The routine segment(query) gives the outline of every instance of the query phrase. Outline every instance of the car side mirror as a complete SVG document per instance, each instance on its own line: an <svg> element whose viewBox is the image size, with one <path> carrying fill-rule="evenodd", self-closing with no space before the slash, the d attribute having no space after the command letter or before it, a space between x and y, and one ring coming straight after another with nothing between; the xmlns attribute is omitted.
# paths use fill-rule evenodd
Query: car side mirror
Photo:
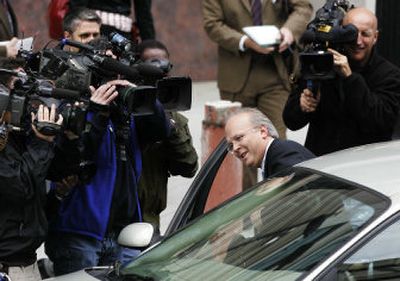
<svg viewBox="0 0 400 281"><path fill-rule="evenodd" d="M128 247L139 248L143 248L149 246L152 239L154 235L154 227L149 223L142 222L130 224L123 228L118 237L118 243L123 246Z"/></svg>

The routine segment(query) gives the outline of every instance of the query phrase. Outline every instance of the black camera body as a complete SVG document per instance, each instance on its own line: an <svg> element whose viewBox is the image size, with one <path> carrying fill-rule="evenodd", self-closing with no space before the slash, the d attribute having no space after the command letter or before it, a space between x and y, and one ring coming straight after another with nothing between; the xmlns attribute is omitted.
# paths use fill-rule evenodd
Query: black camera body
<svg viewBox="0 0 400 281"><path fill-rule="evenodd" d="M65 130L69 130L79 135L84 129L86 116L86 109L83 107L72 107L63 105L62 100L67 99L76 101L80 99L79 93L71 90L55 88L52 82L48 80L39 79L31 76L26 75L24 79L17 79L14 83L13 89L10 92L7 88L0 92L0 112L10 112L10 117L7 123L12 130L19 131L25 131L30 128L31 118L30 113L35 112L40 104L45 104L48 108L52 104L56 104L58 108L58 113L63 116L63 127ZM16 72L15 75L22 75Z"/></svg>
<svg viewBox="0 0 400 281"><path fill-rule="evenodd" d="M6 125L10 128L27 133L31 126L31 112L35 112L39 105L43 104L49 107L54 103L57 107L58 113L63 116L63 129L73 132L77 136L82 135L86 127L87 111L90 104L90 86L98 87L108 81L116 79L125 79L136 85L117 87L119 94L110 106L110 110L118 110L125 115L130 114L138 116L154 114L157 100L161 103L166 111L188 110L191 106L192 92L192 80L188 77L166 77L166 70L159 62L149 63L138 60L134 52L135 48L134 44L118 34L114 34L106 44L110 49L117 53L117 58L112 58L106 55L105 49L68 40L63 40L60 45L70 45L80 49L80 53L73 53L63 50L63 48L44 49L36 53L23 51L19 51L19 57L24 59L25 63L24 69L27 74L23 74L14 84L14 90L0 91L0 113L4 111L8 112L11 119ZM63 178L71 173L78 174L81 181L89 181L95 170L95 166L92 161L87 161L83 155L78 155L74 165L70 167L70 172L64 170L59 176ZM8 75L19 76L22 72L0 69L0 75L4 72ZM2 141L0 131L0 147Z"/></svg>
<svg viewBox="0 0 400 281"><path fill-rule="evenodd" d="M146 115L154 113L156 98L164 105L164 110L187 110L191 108L192 93L191 88L191 79L187 77L166 77L166 66L158 61L153 62L142 62L136 58L134 51L136 47L131 42L117 33L111 33L110 41L101 48L97 48L90 45L64 39L63 44L80 48L80 53L72 53L59 49L42 50L38 69L41 75L54 80L57 88L79 91L81 96L88 97L90 92L89 87L91 85L98 87L106 81L117 79L120 75L135 84L135 87L119 87L120 97L116 101L126 108L132 115ZM117 60L107 56L105 48L112 49L117 55Z"/></svg>
<svg viewBox="0 0 400 281"><path fill-rule="evenodd" d="M344 45L356 42L358 34L358 30L355 26L350 24L345 26L342 25L342 21L347 11L354 7L346 0L327 0L324 6L317 11L315 17L308 25L300 40L301 43L304 44L304 51L300 53L301 77L306 80L326 80L335 78L336 75L333 69L333 55L326 50L332 48L342 53L344 50Z"/></svg>

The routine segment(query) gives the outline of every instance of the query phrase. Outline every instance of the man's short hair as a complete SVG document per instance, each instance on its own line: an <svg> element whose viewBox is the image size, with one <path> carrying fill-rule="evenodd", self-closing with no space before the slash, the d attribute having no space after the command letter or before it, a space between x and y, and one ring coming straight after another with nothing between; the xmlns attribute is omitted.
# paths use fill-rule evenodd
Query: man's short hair
<svg viewBox="0 0 400 281"><path fill-rule="evenodd" d="M95 22L101 25L101 19L97 14L96 12L90 9L84 8L78 8L68 12L64 18L63 23L63 31L67 31L71 33L75 31L77 26L79 22L84 21Z"/></svg>
<svg viewBox="0 0 400 281"><path fill-rule="evenodd" d="M245 114L249 115L250 123L256 127L263 126L264 126L268 129L268 133L271 137L275 138L279 138L279 135L275 127L269 118L259 110L255 108L245 107L241 108L240 108L232 114L229 118L230 118L239 114Z"/></svg>
<svg viewBox="0 0 400 281"><path fill-rule="evenodd" d="M141 58L143 54L146 49L160 49L165 51L167 55L168 58L170 55L167 48L164 44L159 41L153 39L149 39L141 42L137 47L138 53Z"/></svg>

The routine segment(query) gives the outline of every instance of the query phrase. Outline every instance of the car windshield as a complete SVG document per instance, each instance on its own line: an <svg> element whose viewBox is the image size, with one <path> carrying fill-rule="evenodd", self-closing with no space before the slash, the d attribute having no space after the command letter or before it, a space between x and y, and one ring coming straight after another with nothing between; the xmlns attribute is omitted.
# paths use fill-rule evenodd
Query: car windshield
<svg viewBox="0 0 400 281"><path fill-rule="evenodd" d="M301 275L306 273L334 252L357 233L363 227L387 209L390 203L388 199L364 187L332 177L297 168L292 170L290 175L283 175L268 180L207 214L173 235L167 238L161 243L124 267L120 272L125 276L124 280L280 280L295 280Z"/></svg>

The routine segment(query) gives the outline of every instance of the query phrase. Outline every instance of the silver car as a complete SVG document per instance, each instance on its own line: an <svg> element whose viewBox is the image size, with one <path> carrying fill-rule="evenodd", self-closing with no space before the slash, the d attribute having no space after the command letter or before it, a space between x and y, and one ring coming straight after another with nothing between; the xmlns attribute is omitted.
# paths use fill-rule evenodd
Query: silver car
<svg viewBox="0 0 400 281"><path fill-rule="evenodd" d="M400 140L358 147L320 157L300 164L258 184L253 188L236 196L218 207L204 214L204 208L212 181L225 155L226 142L221 144L199 174L173 219L164 239L147 249L138 258L127 264L106 268L91 268L51 280L175 280L179 281L194 280L271 280L275 281L306 280L400 280ZM145 225L134 225L122 233L121 244L135 246L146 246L150 241L152 229ZM142 234L150 232L145 240Z"/></svg>

